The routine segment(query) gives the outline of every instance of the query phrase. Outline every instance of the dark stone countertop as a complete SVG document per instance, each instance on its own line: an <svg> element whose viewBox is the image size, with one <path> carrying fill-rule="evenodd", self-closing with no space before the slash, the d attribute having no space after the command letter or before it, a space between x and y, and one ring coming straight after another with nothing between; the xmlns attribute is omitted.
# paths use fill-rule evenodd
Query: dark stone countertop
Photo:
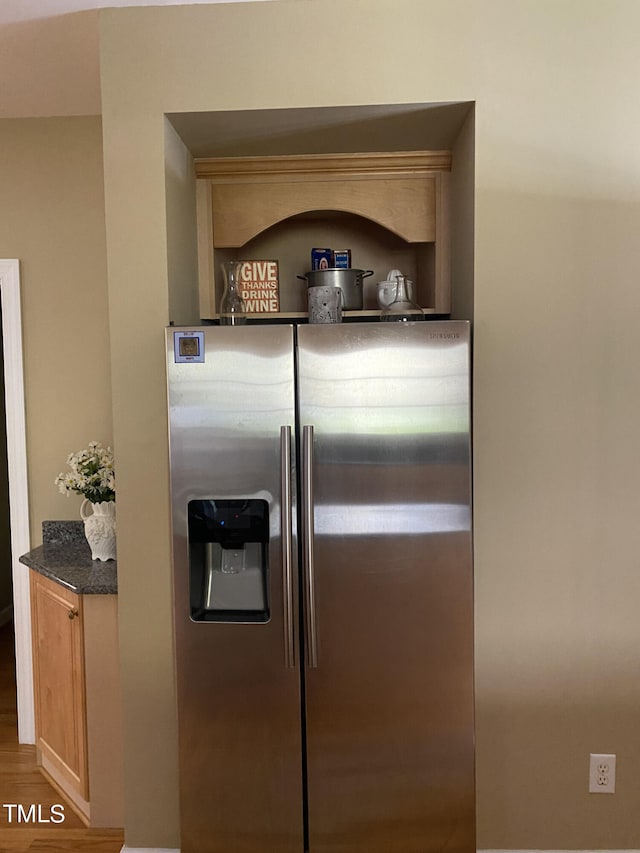
<svg viewBox="0 0 640 853"><path fill-rule="evenodd" d="M84 535L83 521L43 521L43 543L18 559L23 564L78 594L117 594L117 564L115 560L104 561L92 560L89 546Z"/></svg>

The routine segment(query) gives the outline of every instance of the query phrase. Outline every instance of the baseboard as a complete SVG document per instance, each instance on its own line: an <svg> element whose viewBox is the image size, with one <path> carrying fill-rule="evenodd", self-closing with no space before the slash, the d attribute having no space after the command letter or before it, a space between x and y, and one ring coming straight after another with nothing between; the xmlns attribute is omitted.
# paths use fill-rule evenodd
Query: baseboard
<svg viewBox="0 0 640 853"><path fill-rule="evenodd" d="M477 853L640 853L640 849L636 850L631 849L617 850L589 849L590 850L545 850L523 849L511 850L513 849L478 849ZM180 849L168 848L132 848L125 845L122 849L120 853L180 853Z"/></svg>
<svg viewBox="0 0 640 853"><path fill-rule="evenodd" d="M0 610L0 628L12 621L13 617L13 605L10 605Z"/></svg>
<svg viewBox="0 0 640 853"><path fill-rule="evenodd" d="M180 849L170 848L132 848L125 845L121 850L121 853L180 853Z"/></svg>

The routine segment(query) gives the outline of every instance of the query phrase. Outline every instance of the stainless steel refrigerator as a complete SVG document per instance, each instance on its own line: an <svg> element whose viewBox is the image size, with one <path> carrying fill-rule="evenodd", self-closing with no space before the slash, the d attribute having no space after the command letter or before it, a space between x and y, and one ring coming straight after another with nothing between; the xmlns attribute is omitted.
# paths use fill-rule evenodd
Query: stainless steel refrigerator
<svg viewBox="0 0 640 853"><path fill-rule="evenodd" d="M455 321L415 323L355 323L327 325L168 328L167 345L182 853L427 853L431 851L474 852L473 601L471 517L469 324Z"/></svg>

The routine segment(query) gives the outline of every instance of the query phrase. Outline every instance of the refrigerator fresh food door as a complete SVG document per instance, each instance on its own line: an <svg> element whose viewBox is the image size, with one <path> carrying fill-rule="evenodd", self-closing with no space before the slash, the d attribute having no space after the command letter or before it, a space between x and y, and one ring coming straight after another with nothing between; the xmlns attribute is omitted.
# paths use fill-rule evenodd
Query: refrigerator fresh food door
<svg viewBox="0 0 640 853"><path fill-rule="evenodd" d="M302 774L299 661L297 648L297 588L293 329L289 326L167 329L167 345L179 740L181 853L262 853L266 850L299 853L303 847Z"/></svg>
<svg viewBox="0 0 640 853"><path fill-rule="evenodd" d="M473 611L471 531L469 327L466 321L441 323L320 325L299 327L299 428L303 436L301 513L305 619L305 670L309 853L426 853L443 850L462 853L475 852L474 819L473 665Z"/></svg>

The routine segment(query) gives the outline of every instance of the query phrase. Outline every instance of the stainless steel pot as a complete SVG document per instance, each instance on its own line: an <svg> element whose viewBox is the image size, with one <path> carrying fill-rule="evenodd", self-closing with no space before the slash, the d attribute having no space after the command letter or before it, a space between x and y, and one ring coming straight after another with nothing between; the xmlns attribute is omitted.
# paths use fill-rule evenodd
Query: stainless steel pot
<svg viewBox="0 0 640 853"><path fill-rule="evenodd" d="M308 287L324 286L341 288L343 298L343 310L360 310L363 306L363 279L373 274L373 270L365 270L350 268L346 269L338 268L330 268L310 271L303 276L296 277L307 282Z"/></svg>

